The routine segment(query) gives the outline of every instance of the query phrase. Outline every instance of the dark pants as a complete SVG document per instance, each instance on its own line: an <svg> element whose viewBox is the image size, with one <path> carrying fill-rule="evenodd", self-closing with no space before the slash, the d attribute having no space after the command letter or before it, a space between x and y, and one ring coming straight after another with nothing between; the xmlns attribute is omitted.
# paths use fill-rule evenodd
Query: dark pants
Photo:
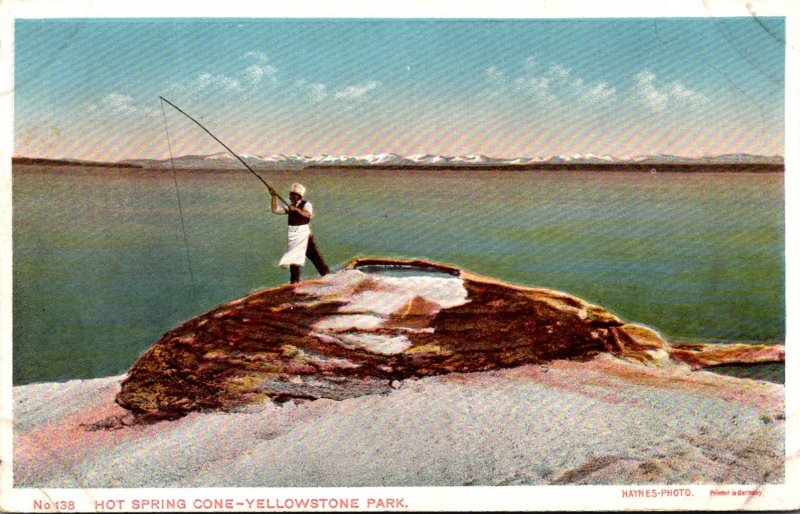
<svg viewBox="0 0 800 514"><path fill-rule="evenodd" d="M312 234L309 238L306 255L311 261L321 276L327 275L330 271L316 245ZM301 266L297 265L290 265L290 283L296 283L300 281L301 270Z"/></svg>

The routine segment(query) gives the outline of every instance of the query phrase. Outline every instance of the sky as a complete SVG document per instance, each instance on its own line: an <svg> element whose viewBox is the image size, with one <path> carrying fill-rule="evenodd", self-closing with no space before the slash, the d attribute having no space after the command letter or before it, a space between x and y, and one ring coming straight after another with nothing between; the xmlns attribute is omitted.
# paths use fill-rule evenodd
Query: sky
<svg viewBox="0 0 800 514"><path fill-rule="evenodd" d="M174 155L215 153L224 149L169 106L162 111L161 95L191 114L239 154L357 155L382 153L545 157L573 153L622 156L666 153L690 157L731 153L784 155L784 18L481 19L19 19L15 20L15 91L14 156L111 160L169 157L167 130Z"/></svg>

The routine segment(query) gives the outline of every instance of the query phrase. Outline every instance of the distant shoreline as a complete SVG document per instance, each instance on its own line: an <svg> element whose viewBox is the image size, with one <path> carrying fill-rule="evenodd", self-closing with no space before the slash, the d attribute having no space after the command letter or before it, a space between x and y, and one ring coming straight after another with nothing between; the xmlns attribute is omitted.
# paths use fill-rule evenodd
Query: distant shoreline
<svg viewBox="0 0 800 514"><path fill-rule="evenodd" d="M23 157L12 157L12 165L38 165L61 166L99 167L104 168L125 168L144 169L143 165L126 163L114 163L91 161L87 161L60 159L37 158Z"/></svg>
<svg viewBox="0 0 800 514"><path fill-rule="evenodd" d="M314 164L296 168L284 167L267 168L257 167L255 171L281 171L292 170L325 171L352 170L433 171L445 170L450 171L479 171L483 170L504 171L602 171L688 173L783 173L786 166L782 163L672 163L638 161L630 162L585 163L575 162L549 163L545 162L516 164L374 164L370 165ZM148 167L140 164L50 159L43 158L13 157L12 165L56 166L63 167L71 166L91 168L121 168L148 171L167 171L171 168L157 167ZM227 171L239 169L230 167L210 168L176 167L181 171Z"/></svg>

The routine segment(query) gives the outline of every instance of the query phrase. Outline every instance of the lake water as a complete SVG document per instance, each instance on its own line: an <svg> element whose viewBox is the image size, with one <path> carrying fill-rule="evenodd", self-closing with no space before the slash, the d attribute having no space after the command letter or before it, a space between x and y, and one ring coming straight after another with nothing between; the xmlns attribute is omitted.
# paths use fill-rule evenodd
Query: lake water
<svg viewBox="0 0 800 514"><path fill-rule="evenodd" d="M315 170L261 172L265 179L282 192L297 180L307 185L316 213L312 225L319 248L334 269L359 256L408 257L432 259L511 282L562 290L605 307L625 319L650 325L669 338L687 341L784 341L784 174L713 174L597 172L418 171ZM13 378L15 384L121 374L165 332L193 316L258 289L287 282L289 272L275 267L286 245L286 217L271 215L267 190L248 172L177 172L189 251L187 256L172 173L133 170L16 166L13 173ZM309 262L303 275L316 276Z"/></svg>

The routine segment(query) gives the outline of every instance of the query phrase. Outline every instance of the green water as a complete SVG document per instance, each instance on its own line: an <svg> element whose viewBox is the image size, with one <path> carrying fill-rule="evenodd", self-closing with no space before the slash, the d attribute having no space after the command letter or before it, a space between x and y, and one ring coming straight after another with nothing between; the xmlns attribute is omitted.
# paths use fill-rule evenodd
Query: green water
<svg viewBox="0 0 800 514"><path fill-rule="evenodd" d="M416 257L436 260L516 283L560 289L606 307L625 319L653 326L670 338L687 340L783 342L784 332L784 201L783 174L671 174L587 172L403 171L328 170L263 172L267 181L283 191L294 181L304 182L317 212L312 225L319 247L333 268L357 256ZM13 371L15 384L121 374L165 332L188 318L258 289L287 282L289 273L275 266L285 247L286 218L269 213L267 190L247 172L178 172L178 179L192 270L190 274L173 179L171 173L70 168L15 167L13 179L13 316ZM315 275L309 262L303 276Z"/></svg>

